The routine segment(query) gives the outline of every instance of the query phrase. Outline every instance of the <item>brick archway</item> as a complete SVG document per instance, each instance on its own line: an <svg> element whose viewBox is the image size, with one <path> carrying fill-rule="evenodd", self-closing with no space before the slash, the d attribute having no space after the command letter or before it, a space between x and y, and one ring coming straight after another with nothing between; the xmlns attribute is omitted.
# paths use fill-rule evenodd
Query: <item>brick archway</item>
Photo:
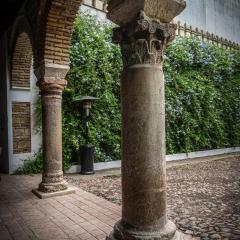
<svg viewBox="0 0 240 240"><path fill-rule="evenodd" d="M11 86L12 88L16 87L23 88L30 88L30 73L32 62L32 58L33 54L32 51L32 47L30 39L27 33L23 32L19 34L19 35L16 42L12 57L11 66Z"/></svg>
<svg viewBox="0 0 240 240"><path fill-rule="evenodd" d="M52 0L47 8L49 9L48 14L46 20L46 30L43 53L42 59L39 59L41 65L44 61L44 64L52 64L68 66L69 64L69 49L71 44L71 40L74 22L76 16L79 10L82 0L71 0L67 1L63 0Z"/></svg>
<svg viewBox="0 0 240 240"><path fill-rule="evenodd" d="M13 29L12 34L10 41L10 46L11 62L10 67L11 71L10 80L10 84L12 88L30 88L30 72L32 64L33 54L33 44L30 25L25 17L19 17L16 22Z"/></svg>

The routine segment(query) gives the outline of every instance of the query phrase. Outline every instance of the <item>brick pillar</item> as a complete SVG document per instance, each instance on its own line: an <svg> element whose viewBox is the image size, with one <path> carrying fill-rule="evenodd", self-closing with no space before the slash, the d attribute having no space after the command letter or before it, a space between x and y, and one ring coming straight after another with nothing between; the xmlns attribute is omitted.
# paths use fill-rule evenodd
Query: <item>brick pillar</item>
<svg viewBox="0 0 240 240"><path fill-rule="evenodd" d="M122 52L124 67L121 79L121 101L122 123L122 219L115 225L114 230L107 239L110 240L140 240L181 239L184 237L181 233L177 231L175 224L168 220L167 215L166 176L165 149L165 109L163 63L163 56L165 47L168 42L174 39L177 25L169 23L177 14L181 12L185 5L177 0L167 0L129 1L119 2L113 0L109 2L109 12L108 17L121 26L115 30L113 38L114 42L120 44Z"/></svg>
<svg viewBox="0 0 240 240"><path fill-rule="evenodd" d="M38 190L34 190L34 193L41 198L58 195L65 193L70 193L73 191L68 189L66 181L63 179L62 158L62 92L66 84L66 80L63 80L68 70L68 66L64 66L53 64L49 64L46 66L44 66L38 69L38 76L39 77L38 85L41 91L42 109L42 126L43 148L43 168L42 181L39 185Z"/></svg>

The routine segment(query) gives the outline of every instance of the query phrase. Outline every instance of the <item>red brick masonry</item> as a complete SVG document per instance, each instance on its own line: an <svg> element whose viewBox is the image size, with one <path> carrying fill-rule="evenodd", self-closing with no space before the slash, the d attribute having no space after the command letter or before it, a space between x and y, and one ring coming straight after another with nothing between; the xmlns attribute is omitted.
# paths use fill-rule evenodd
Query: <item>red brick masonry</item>
<svg viewBox="0 0 240 240"><path fill-rule="evenodd" d="M57 240L66 239L95 240L93 239L105 240L106 235L111 231L115 222L121 218L120 207L112 203L79 189L76 189L76 194L66 196L56 197L44 200L40 200L30 192L30 189L36 188L40 180L41 176L7 176L3 175L0 184L1 193L0 196L0 239L21 239L25 240L32 239L41 239L46 240L59 239Z"/></svg>

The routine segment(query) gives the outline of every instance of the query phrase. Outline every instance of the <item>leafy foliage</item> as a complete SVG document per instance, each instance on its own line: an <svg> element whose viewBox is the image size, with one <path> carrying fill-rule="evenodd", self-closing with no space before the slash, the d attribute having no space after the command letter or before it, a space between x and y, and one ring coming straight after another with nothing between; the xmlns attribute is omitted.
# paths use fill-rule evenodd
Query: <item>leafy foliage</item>
<svg viewBox="0 0 240 240"><path fill-rule="evenodd" d="M212 45L205 44L196 38L183 38L179 37L169 46L166 53L167 57L164 65L166 85L166 95L167 149L168 153L175 153L239 146L240 142L240 55L238 51L228 50Z"/></svg>
<svg viewBox="0 0 240 240"><path fill-rule="evenodd" d="M37 174L42 172L43 166L42 152L40 149L39 152L35 153L31 158L30 156L27 160L23 160L23 166L18 168L18 169L13 173L17 175L32 174Z"/></svg>
<svg viewBox="0 0 240 240"><path fill-rule="evenodd" d="M220 148L240 146L240 51L222 49L217 46L203 43L196 38L186 38L179 37L167 48L164 66L166 88L167 154ZM63 150L64 168L68 167L70 162L75 162L78 158L77 153L80 145L84 143L84 120L80 105L74 104L74 98L85 95L90 95L100 98L93 104L92 117L90 124L90 139L95 148L95 158L96 162L120 159L120 84L119 80L122 67L121 56L119 47L111 43L112 26L98 22L95 18L84 14L76 18L70 53L71 67L67 77L68 85L63 94ZM30 163L25 168L31 170Z"/></svg>
<svg viewBox="0 0 240 240"><path fill-rule="evenodd" d="M72 45L70 53L71 67L67 77L69 86L65 89L63 99L63 133L64 157L65 161L76 161L77 157L75 153L84 142L84 120L80 105L74 104L73 100L78 96L89 95L100 98L93 104L92 113L92 118L89 125L90 133L90 139L95 148L95 162L120 159L120 116L119 105L120 107L119 93L120 85L119 76L122 65L119 47L111 43L112 27L106 24L98 22L96 19L88 15L83 15L76 18L72 41Z"/></svg>

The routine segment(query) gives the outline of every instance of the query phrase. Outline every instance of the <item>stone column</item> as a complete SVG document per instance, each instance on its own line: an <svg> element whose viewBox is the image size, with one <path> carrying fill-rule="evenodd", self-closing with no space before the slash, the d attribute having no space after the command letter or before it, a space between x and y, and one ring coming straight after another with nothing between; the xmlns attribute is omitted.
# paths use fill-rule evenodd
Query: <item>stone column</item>
<svg viewBox="0 0 240 240"><path fill-rule="evenodd" d="M73 191L67 187L67 182L63 179L62 158L62 92L66 84L66 80L63 80L67 72L68 67L65 68L53 65L48 65L40 68L40 80L38 81L38 85L41 91L42 113L42 128L43 150L43 168L42 181L39 185L39 189L33 191L38 197L43 198L70 193Z"/></svg>
<svg viewBox="0 0 240 240"><path fill-rule="evenodd" d="M115 43L119 43L121 47L124 65L124 69L121 78L121 98L122 120L122 219L115 225L114 230L107 239L115 240L142 240L179 239L184 237L178 232L175 225L167 217L166 176L165 149L165 120L164 77L162 67L164 50L168 42L174 39L177 25L169 23L178 11L179 12L184 8L185 4L180 1L163 1L149 1L125 1L121 4L111 1L109 3L109 18L121 26L115 30L113 39ZM166 12L173 14L172 17L164 15L161 19L159 15ZM173 2L165 6L163 2ZM162 6L157 4L162 2ZM147 14L151 14L151 19Z"/></svg>

